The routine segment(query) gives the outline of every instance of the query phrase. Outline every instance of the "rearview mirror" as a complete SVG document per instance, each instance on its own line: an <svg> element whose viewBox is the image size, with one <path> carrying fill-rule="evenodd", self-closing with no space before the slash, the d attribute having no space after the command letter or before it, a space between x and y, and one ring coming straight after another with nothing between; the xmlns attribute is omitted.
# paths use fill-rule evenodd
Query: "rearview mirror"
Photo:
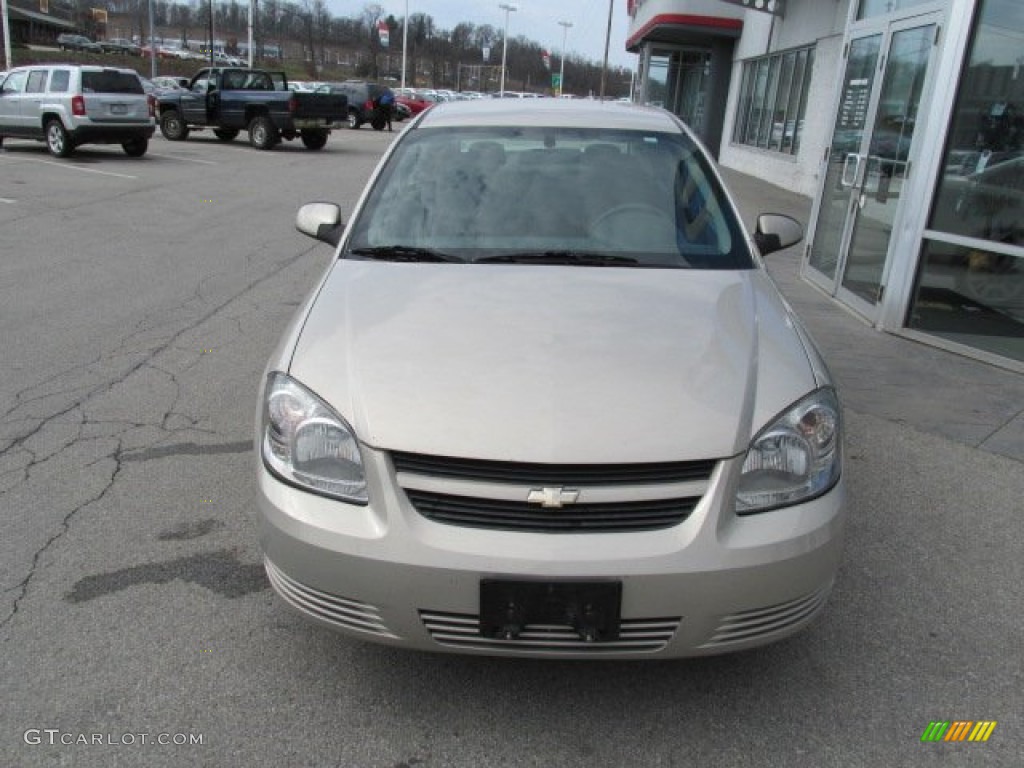
<svg viewBox="0 0 1024 768"><path fill-rule="evenodd" d="M803 229L801 224L793 218L781 214L767 213L759 216L757 222L757 227L754 234L754 241L762 255L764 255L787 248L803 240Z"/></svg>
<svg viewBox="0 0 1024 768"><path fill-rule="evenodd" d="M342 220L340 207L333 203L316 202L303 205L299 210L296 217L296 226L297 230L315 239L337 246L340 241L345 226Z"/></svg>

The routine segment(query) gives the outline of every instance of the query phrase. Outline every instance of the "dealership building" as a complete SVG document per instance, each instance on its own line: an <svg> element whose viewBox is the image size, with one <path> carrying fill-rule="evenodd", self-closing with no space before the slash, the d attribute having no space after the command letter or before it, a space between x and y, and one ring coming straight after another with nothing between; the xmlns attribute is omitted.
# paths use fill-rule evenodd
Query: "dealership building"
<svg viewBox="0 0 1024 768"><path fill-rule="evenodd" d="M725 167L737 169L810 197L814 201L801 263L803 276L873 326L1024 373L1024 3L1020 0L629 0L628 48L639 55L638 100L666 107L686 121Z"/></svg>

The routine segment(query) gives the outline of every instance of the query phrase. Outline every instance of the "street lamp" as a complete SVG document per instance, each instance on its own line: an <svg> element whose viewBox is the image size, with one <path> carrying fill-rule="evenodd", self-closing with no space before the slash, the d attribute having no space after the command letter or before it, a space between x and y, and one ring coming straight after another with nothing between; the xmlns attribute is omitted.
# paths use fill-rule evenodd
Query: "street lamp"
<svg viewBox="0 0 1024 768"><path fill-rule="evenodd" d="M3 25L3 38L5 57L5 70L11 69L13 65L12 61L11 42L9 27L9 12L7 0L0 0L2 18L0 20Z"/></svg>
<svg viewBox="0 0 1024 768"><path fill-rule="evenodd" d="M403 22L402 57L401 87L404 93L406 85L407 51L409 15L409 1L405 0L405 16Z"/></svg>
<svg viewBox="0 0 1024 768"><path fill-rule="evenodd" d="M157 76L157 51L154 34L155 34L153 0L149 0L148 7L149 35L149 39L151 66L151 80Z"/></svg>
<svg viewBox="0 0 1024 768"><path fill-rule="evenodd" d="M507 52L507 42L509 18L509 13L519 10L516 5L503 3L498 6L500 9L505 11L505 17L503 39L502 64L500 82L500 97L504 96L505 75Z"/></svg>
<svg viewBox="0 0 1024 768"><path fill-rule="evenodd" d="M558 24L563 27L563 39L561 51L561 56L559 80L559 97L564 93L564 69L567 31L574 25L568 21L559 21Z"/></svg>

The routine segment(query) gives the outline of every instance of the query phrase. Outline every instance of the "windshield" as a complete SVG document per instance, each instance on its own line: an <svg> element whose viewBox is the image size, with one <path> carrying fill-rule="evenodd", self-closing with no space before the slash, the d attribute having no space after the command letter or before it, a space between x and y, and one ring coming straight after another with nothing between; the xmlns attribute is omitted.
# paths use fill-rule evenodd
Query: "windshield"
<svg viewBox="0 0 1024 768"><path fill-rule="evenodd" d="M358 258L414 260L418 250L425 260L486 263L568 264L578 266L744 269L754 266L740 228L702 154L685 135L581 128L488 128L416 129L401 140L370 193L345 248L343 258Z"/></svg>

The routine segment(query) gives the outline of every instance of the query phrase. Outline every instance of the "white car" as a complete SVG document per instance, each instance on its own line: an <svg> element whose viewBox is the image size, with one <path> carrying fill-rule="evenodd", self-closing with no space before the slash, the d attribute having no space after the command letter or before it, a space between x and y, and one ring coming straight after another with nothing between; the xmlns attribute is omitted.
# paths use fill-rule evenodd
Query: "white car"
<svg viewBox="0 0 1024 768"><path fill-rule="evenodd" d="M775 641L803 628L824 606L839 564L845 513L840 408L827 367L763 268L761 254L797 243L803 232L793 219L765 213L753 237L746 232L712 162L683 123L665 111L602 102L547 100L440 104L418 116L388 150L346 226L334 203L308 203L297 214L300 231L338 246L335 259L284 335L266 370L257 422L259 529L269 581L285 602L312 620L358 638L410 648L465 653L584 658L656 658L721 653Z"/></svg>

